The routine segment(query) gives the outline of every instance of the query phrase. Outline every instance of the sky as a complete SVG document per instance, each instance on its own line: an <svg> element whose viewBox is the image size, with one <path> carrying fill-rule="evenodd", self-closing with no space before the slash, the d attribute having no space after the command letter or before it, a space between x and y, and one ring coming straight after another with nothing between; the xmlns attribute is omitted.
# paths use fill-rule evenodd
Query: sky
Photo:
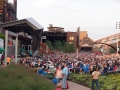
<svg viewBox="0 0 120 90"><path fill-rule="evenodd" d="M115 29L116 27L116 22L120 22L120 0L18 0L17 9L17 15L18 19L22 19L31 17L35 19L42 27L43 25L45 32L50 23L54 25L52 26L63 27L65 31L68 31L75 32L79 26L81 31L87 31L90 38L94 40L97 40L116 33L120 32L120 30ZM13 0L8 0L9 2L13 2Z"/></svg>

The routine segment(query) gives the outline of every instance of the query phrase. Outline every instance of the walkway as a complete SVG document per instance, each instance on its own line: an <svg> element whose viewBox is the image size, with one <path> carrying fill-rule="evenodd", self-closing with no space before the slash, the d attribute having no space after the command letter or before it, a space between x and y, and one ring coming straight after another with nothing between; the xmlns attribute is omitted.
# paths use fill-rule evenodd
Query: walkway
<svg viewBox="0 0 120 90"><path fill-rule="evenodd" d="M89 90L91 89L83 86L70 81L68 82L69 86L70 89L66 89L69 90Z"/></svg>

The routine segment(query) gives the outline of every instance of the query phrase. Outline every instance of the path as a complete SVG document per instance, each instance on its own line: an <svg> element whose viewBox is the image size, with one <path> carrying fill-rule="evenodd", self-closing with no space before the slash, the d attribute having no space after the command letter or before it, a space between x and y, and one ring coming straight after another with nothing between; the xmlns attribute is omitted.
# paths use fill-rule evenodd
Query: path
<svg viewBox="0 0 120 90"><path fill-rule="evenodd" d="M68 82L70 89L66 89L69 90L89 90L91 89L84 86L77 84L73 82L70 81Z"/></svg>

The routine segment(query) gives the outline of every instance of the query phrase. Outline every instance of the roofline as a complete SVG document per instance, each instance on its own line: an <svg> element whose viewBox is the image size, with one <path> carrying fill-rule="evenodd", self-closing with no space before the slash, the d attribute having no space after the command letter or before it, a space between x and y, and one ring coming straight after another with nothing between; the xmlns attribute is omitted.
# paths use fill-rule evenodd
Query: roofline
<svg viewBox="0 0 120 90"><path fill-rule="evenodd" d="M68 32L60 31L43 31L43 33L46 32L59 32L66 33Z"/></svg>
<svg viewBox="0 0 120 90"><path fill-rule="evenodd" d="M118 34L120 34L120 33L117 33L112 35L99 39L94 42L102 40L103 39L108 38L112 36L114 36Z"/></svg>
<svg viewBox="0 0 120 90"><path fill-rule="evenodd" d="M0 26L2 28L15 25L23 23L27 23L29 25L34 29L36 30L40 30L40 28L37 27L31 23L29 23L31 22L26 19L22 19L20 20L11 21L9 22L1 23ZM44 29L43 26L41 29Z"/></svg>
<svg viewBox="0 0 120 90"><path fill-rule="evenodd" d="M65 28L59 27L47 27L48 29L51 28L58 28L63 29Z"/></svg>

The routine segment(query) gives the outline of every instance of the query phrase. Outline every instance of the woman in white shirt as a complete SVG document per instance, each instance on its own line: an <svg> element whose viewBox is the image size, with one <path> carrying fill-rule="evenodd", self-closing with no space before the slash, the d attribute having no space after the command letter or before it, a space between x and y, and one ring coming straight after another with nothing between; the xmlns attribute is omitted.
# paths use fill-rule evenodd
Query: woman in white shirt
<svg viewBox="0 0 120 90"><path fill-rule="evenodd" d="M61 66L58 66L58 67L56 71L55 77L57 80L57 84L61 82L60 81L62 78L62 73Z"/></svg>

